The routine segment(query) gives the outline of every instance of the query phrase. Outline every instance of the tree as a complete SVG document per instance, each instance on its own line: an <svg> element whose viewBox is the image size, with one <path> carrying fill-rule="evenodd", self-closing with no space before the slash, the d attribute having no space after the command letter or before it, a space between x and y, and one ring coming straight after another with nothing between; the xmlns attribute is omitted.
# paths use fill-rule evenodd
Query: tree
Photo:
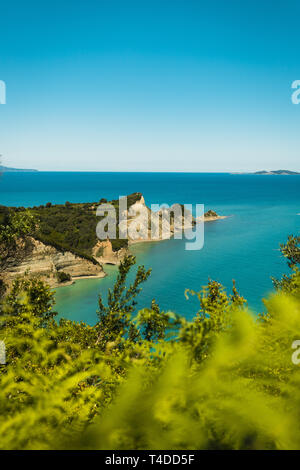
<svg viewBox="0 0 300 470"><path fill-rule="evenodd" d="M11 213L10 211L3 213L1 218L2 222L0 225L0 267L4 268L9 258L13 258L16 259L23 251L21 246L28 235L32 235L36 229L37 221L29 209L22 211L18 211Z"/></svg>
<svg viewBox="0 0 300 470"><path fill-rule="evenodd" d="M134 319L136 304L135 299L150 272L140 267L132 284L126 289L127 276L136 261L132 256L121 263L116 284L109 294L107 305L99 298L99 322L95 327L66 320L54 322L53 297L49 287L37 280L19 279L2 300L2 311L0 317L0 340L6 343L6 364L0 364L0 449L183 449L300 449L300 399L299 350L294 350L292 346L300 337L300 283L297 294L290 296L278 291L266 300L267 319L253 315L244 307L245 302L234 285L232 294L227 294L223 286L213 280L198 292L186 291L199 297L200 309L193 320L181 319L161 311L157 303L152 301L151 307L141 310ZM170 327L178 321L179 333L174 339L168 336Z"/></svg>
<svg viewBox="0 0 300 470"><path fill-rule="evenodd" d="M286 259L288 260L288 264L291 268L295 266L300 263L300 236L295 236L289 235L288 240L285 244L281 244L280 246L281 252Z"/></svg>
<svg viewBox="0 0 300 470"><path fill-rule="evenodd" d="M284 274L280 280L272 277L273 285L277 291L281 291L290 295L294 295L299 296L300 288L300 274L298 265L300 264L300 236L289 236L288 241L284 244L280 244L280 250L282 254L287 260L288 265L291 270L291 274L289 275Z"/></svg>
<svg viewBox="0 0 300 470"><path fill-rule="evenodd" d="M4 222L0 226L0 244L4 243L9 244L13 243L19 238L23 238L27 235L33 233L36 227L36 221L29 209L24 211L11 213L9 212L5 215Z"/></svg>
<svg viewBox="0 0 300 470"><path fill-rule="evenodd" d="M63 272L65 271L58 271L56 275L57 275L57 278L60 283L67 282L67 281L71 281L71 275L68 273Z"/></svg>
<svg viewBox="0 0 300 470"><path fill-rule="evenodd" d="M57 313L52 310L55 303L54 294L44 282L36 278L25 278L27 277L14 280L8 293L4 300L3 307L6 317L6 321L10 321L18 323L21 319L22 315L29 311L31 316L37 319L37 326L43 326L47 324L54 318Z"/></svg>
<svg viewBox="0 0 300 470"><path fill-rule="evenodd" d="M232 312L238 310L242 310L246 301L238 292L236 288L235 281L233 281L232 295L228 296L224 287L216 281L210 280L207 286L205 286L198 292L187 289L185 294L188 299L188 294L195 295L198 297L200 304L200 309L192 322L188 322L184 319L180 334L180 340L189 346L193 352L193 357L196 361L200 362L208 358L215 342L221 333L228 331L232 324Z"/></svg>
<svg viewBox="0 0 300 470"><path fill-rule="evenodd" d="M108 289L108 296L107 305L105 305L102 296L99 296L98 304L99 308L97 312L98 318L97 328L98 332L97 344L104 349L108 342L116 342L119 348L126 337L132 341L136 341L139 336L137 329L132 320L132 315L136 307L136 303L135 299L141 290L140 285L147 280L152 270L146 270L144 266L139 266L133 283L126 289L125 283L131 267L135 264L136 260L134 256L128 254L120 264L118 276L115 284L113 290Z"/></svg>
<svg viewBox="0 0 300 470"><path fill-rule="evenodd" d="M174 337L174 333L178 333L178 330L181 325L181 320L179 316L171 312L166 313L160 310L159 306L153 298L151 305L151 308L145 308L139 311L135 320L136 324L140 329L140 334L143 339L149 342L155 343L155 342L166 339L166 337L172 338Z"/></svg>

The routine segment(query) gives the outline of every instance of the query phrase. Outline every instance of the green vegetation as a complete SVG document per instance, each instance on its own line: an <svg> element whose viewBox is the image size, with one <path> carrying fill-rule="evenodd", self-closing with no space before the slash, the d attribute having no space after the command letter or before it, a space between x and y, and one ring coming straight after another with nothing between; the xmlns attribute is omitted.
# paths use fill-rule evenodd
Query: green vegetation
<svg viewBox="0 0 300 470"><path fill-rule="evenodd" d="M47 203L46 206L35 207L30 210L39 222L37 231L35 237L44 243L53 246L59 250L63 251L67 250L92 261L92 251L98 240L96 233L96 227L101 218L96 216L96 211L99 204L107 202L106 199L102 199L97 203L71 203L67 201L62 205ZM118 232L117 238L111 241L113 250L117 251L124 247L128 247L128 241L124 239L118 239ZM129 207L142 197L140 193L135 193L127 197L127 203ZM109 201L116 208L117 223L119 220L119 200Z"/></svg>
<svg viewBox="0 0 300 470"><path fill-rule="evenodd" d="M62 271L58 271L57 274L57 278L60 283L67 282L67 281L71 281L71 277L70 274L66 273Z"/></svg>
<svg viewBox="0 0 300 470"><path fill-rule="evenodd" d="M33 232L36 228L34 217L30 211L25 209L21 211L13 211L4 206L0 206L0 244L5 243L12 246L19 237L23 237Z"/></svg>
<svg viewBox="0 0 300 470"><path fill-rule="evenodd" d="M93 255L93 249L98 241L96 233L96 227L101 218L96 216L96 211L99 204L106 202L106 199L101 199L99 203L71 203L67 201L63 204L53 204L49 202L44 206L34 207L30 209L0 206L0 265L3 269L11 258L21 257L24 252L24 245L19 242L25 241L26 236L31 236L47 245L53 246L58 250L62 252L69 251L96 264L98 264ZM128 247L128 240L124 239L118 239L118 228L117 230L117 239L111 240L113 252ZM135 193L127 197L128 207L129 207L141 198L141 193ZM117 222L119 221L119 200L114 200L110 202L116 208Z"/></svg>
<svg viewBox="0 0 300 470"><path fill-rule="evenodd" d="M14 211L4 206L0 206L0 268L4 269L11 258L17 259L21 254L24 249L21 243L27 235L33 234L36 230L36 221L30 211L25 209L18 211Z"/></svg>
<svg viewBox="0 0 300 470"><path fill-rule="evenodd" d="M61 251L70 251L78 255L91 258L92 254L92 249L98 241L96 234L96 227L98 220L95 213L96 209L93 204L86 205L82 204L72 204L67 202L63 205L53 205L46 207L33 208L32 212L38 221L38 230L35 237L46 244L51 245Z"/></svg>
<svg viewBox="0 0 300 470"><path fill-rule="evenodd" d="M279 291L292 295L297 296L300 300L300 272L298 266L300 263L300 236L289 236L286 244L282 244L280 248L283 255L287 260L288 265L291 270L291 275L284 275L281 280L273 279L273 283L275 288Z"/></svg>
<svg viewBox="0 0 300 470"><path fill-rule="evenodd" d="M199 292L187 291L186 295L197 295L200 303L199 311L191 322L168 312L162 312L155 301L135 315L135 299L151 272L139 267L133 284L126 288L127 276L135 260L128 256L121 265L115 286L108 294L107 304L99 297L98 323L94 327L65 320L55 321L53 293L39 280L25 279L15 281L9 293L2 297L0 321L0 340L6 341L7 363L0 366L0 449L283 449L300 449L300 369L292 360L292 343L300 338L300 286L294 280L299 257L299 240L292 236L281 250L291 266L291 275L275 283L276 291L265 301L265 311L258 317L252 316L234 284L231 295L217 282L212 281Z"/></svg>
<svg viewBox="0 0 300 470"><path fill-rule="evenodd" d="M95 262L91 252L98 240L96 233L96 227L101 218L96 216L96 212L97 208L100 203L107 202L106 199L102 199L97 203L71 203L67 201L63 204L53 204L49 202L44 206L34 207L29 210L22 208L1 208L0 215L0 227L2 222L7 216L10 221L16 214L18 218L25 214L30 214L36 221L36 225L32 227L29 233L42 242L52 246L61 251L70 251L75 254ZM128 241L124 239L118 239L118 232L117 239L111 241L113 250L117 251L122 248L128 246ZM140 193L135 193L128 196L127 201L129 207L142 197ZM119 221L119 200L114 200L110 202L116 208L117 222Z"/></svg>

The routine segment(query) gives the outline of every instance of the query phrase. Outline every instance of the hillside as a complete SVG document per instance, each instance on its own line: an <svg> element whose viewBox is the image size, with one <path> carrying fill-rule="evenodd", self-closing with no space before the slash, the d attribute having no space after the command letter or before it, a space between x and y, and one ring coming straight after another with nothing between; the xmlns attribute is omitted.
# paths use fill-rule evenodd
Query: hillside
<svg viewBox="0 0 300 470"><path fill-rule="evenodd" d="M22 207L10 207L0 206L0 264L4 276L10 281L16 277L30 271L30 275L39 275L53 286L63 282L72 282L73 278L94 276L101 277L105 275L102 268L102 264L118 264L129 252L129 244L149 241L158 241L172 237L177 229L184 224L188 228L192 228L196 223L213 221L223 218L211 210L205 213L201 220L196 220L191 216L189 221L184 219L181 212L182 206L178 204L169 209L162 208L156 215L155 229L157 234L156 238L152 237L150 222L154 213L146 206L142 193L133 193L127 197L127 220L122 221L125 227L121 225L119 210L119 199L109 202L115 208L116 218L116 238L107 238L105 227L103 238L98 238L96 230L98 224L103 218L107 224L106 215L100 217L96 214L99 204L108 202L104 197L97 202L54 204L49 202L45 205L36 206L29 209ZM127 238L119 238L120 228L128 230ZM147 217L141 222L139 216L143 210ZM165 229L164 220L170 220L169 230ZM136 236L132 238L131 227L139 227L133 229ZM174 211L180 208L179 215Z"/></svg>
<svg viewBox="0 0 300 470"><path fill-rule="evenodd" d="M273 171L261 170L263 171L258 171L253 174L258 175L299 175L300 173L298 172L287 170L271 170Z"/></svg>
<svg viewBox="0 0 300 470"><path fill-rule="evenodd" d="M0 172L36 172L39 170L33 169L20 169L8 167L0 165Z"/></svg>

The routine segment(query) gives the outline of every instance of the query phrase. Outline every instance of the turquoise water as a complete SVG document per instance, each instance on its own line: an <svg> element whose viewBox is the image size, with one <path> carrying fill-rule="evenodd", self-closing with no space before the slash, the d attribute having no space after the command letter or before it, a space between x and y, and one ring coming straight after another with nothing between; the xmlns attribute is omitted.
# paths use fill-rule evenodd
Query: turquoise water
<svg viewBox="0 0 300 470"><path fill-rule="evenodd" d="M185 251L183 240L170 240L157 243L138 244L132 247L138 262L152 268L152 274L139 297L139 306L149 305L154 297L164 309L171 309L191 319L197 310L196 298L185 300L184 291L187 287L197 290L211 278L219 281L229 288L234 278L240 291L248 300L251 307L257 311L262 309L261 298L273 289L270 276L279 276L287 270L278 250L279 243L284 242L289 234L299 233L300 214L300 176L269 176L214 174L154 173L95 173L43 172L37 173L3 173L0 182L0 204L28 206L44 204L49 201L54 203L96 201L103 197L108 199L138 191L143 193L147 204L156 203L203 203L206 210L213 209L220 214L230 216L226 219L205 224L205 245L201 251ZM109 276L99 280L79 280L72 286L59 288L56 292L57 309L61 316L93 324L96 320L97 297L99 293L105 294L115 279L116 269L111 266L105 266Z"/></svg>

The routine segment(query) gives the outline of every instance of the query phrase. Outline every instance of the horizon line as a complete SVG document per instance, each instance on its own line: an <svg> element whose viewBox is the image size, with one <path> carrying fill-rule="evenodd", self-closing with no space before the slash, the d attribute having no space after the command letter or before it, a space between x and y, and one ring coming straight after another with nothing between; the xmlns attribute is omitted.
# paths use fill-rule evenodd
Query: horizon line
<svg viewBox="0 0 300 470"><path fill-rule="evenodd" d="M70 172L83 173L150 173L157 174L155 173L162 174L193 174L229 174L251 174L262 171L272 172L277 171L291 171L296 173L300 173L300 170L288 170L285 169L281 170L263 170L241 171L235 171L231 170L223 171L212 171L214 170L206 171L200 171L182 170L166 171L154 170L150 171L144 170L138 170L133 171L129 170L121 170L123 171L117 170L36 170L36 172L58 172L56 173L62 172L66 173Z"/></svg>

